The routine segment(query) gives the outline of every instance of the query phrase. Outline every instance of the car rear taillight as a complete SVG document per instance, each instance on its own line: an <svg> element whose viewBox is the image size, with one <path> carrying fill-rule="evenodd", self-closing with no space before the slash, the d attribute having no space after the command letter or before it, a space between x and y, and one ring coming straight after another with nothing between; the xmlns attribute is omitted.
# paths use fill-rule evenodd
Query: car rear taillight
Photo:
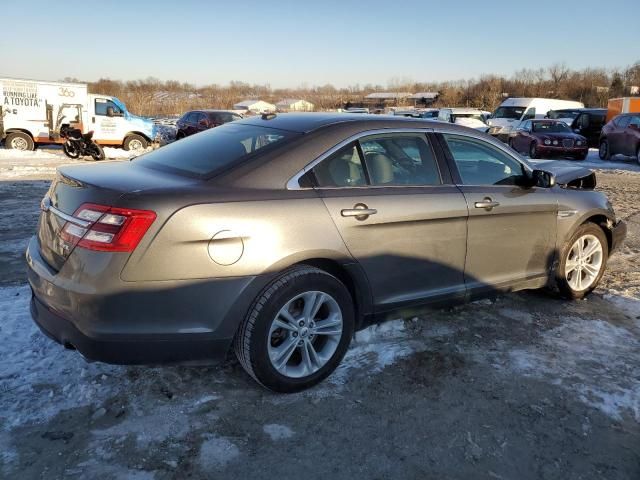
<svg viewBox="0 0 640 480"><path fill-rule="evenodd" d="M70 244L91 250L119 252L130 252L134 250L156 217L155 212L151 211L112 207L88 203L82 205L75 211L73 216L79 222L68 221L61 230L61 237Z"/></svg>

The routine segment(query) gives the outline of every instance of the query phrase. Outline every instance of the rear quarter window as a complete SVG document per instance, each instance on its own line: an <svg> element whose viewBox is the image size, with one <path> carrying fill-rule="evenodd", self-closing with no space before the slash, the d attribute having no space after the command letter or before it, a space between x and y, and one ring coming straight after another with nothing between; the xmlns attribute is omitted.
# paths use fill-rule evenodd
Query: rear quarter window
<svg viewBox="0 0 640 480"><path fill-rule="evenodd" d="M241 162L247 159L259 150L268 149L280 144L284 144L287 140L301 134L282 130L232 122L216 128L207 130L201 133L171 144L139 157L135 161L151 168L156 168L195 177L208 177L219 171Z"/></svg>

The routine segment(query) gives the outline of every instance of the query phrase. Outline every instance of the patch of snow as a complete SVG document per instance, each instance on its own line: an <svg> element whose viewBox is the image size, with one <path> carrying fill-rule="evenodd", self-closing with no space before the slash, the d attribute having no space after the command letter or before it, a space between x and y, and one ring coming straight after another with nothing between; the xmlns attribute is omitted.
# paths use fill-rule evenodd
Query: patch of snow
<svg viewBox="0 0 640 480"><path fill-rule="evenodd" d="M12 360L0 362L0 395L2 406L0 413L0 424L5 428L11 428L22 424L47 420L65 409L89 405L109 397L113 392L110 381L102 379L103 375L117 374L123 367L100 364L87 364L76 353L66 350L42 334L30 317L29 306L31 295L29 287L25 286L0 288L0 310L2 314L0 321L0 358Z"/></svg>
<svg viewBox="0 0 640 480"><path fill-rule="evenodd" d="M640 172L640 165L635 158L616 155L610 160L604 161L599 158L598 149L589 149L588 157L582 161L558 159L533 159L527 158L530 163L544 169L544 164L548 162L552 162L554 166L584 167L593 170L619 170L633 172Z"/></svg>
<svg viewBox="0 0 640 480"><path fill-rule="evenodd" d="M294 435L294 432L288 427L284 425L272 424L268 424L263 426L263 430L273 441L277 441L290 438Z"/></svg>
<svg viewBox="0 0 640 480"><path fill-rule="evenodd" d="M240 454L238 447L229 440L223 437L210 437L203 442L200 448L198 459L199 464L204 472L220 469L236 459Z"/></svg>
<svg viewBox="0 0 640 480"><path fill-rule="evenodd" d="M547 331L536 345L510 351L507 368L518 373L548 380L569 391L574 392L581 401L598 409L617 420L621 420L625 414L629 414L640 423L640 373L633 367L640 362L640 341L637 335L627 327L599 319L593 320L575 317L566 317L561 326Z"/></svg>

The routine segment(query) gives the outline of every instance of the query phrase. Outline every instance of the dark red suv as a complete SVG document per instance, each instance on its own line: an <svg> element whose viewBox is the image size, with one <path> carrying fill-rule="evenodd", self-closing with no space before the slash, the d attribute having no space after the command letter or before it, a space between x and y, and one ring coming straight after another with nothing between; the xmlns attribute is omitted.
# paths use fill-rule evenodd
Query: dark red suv
<svg viewBox="0 0 640 480"><path fill-rule="evenodd" d="M221 110L193 110L185 113L176 123L177 130L176 139L180 139L190 135L233 121L242 119L241 116L233 112Z"/></svg>
<svg viewBox="0 0 640 480"><path fill-rule="evenodd" d="M600 137L599 155L602 160L609 160L613 155L620 154L635 157L640 164L640 113L618 115L614 118L603 127Z"/></svg>

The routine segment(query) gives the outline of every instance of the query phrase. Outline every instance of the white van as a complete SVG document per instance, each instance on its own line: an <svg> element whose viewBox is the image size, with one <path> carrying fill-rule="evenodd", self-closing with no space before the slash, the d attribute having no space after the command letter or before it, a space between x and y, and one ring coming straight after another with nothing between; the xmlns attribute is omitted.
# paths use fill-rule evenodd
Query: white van
<svg viewBox="0 0 640 480"><path fill-rule="evenodd" d="M555 110L575 108L584 108L584 104L580 102L554 99L540 98L508 98L495 111L487 122L490 128L488 133L499 138L503 141L508 141L509 135L519 127L521 122L527 120L544 118L550 110Z"/></svg>
<svg viewBox="0 0 640 480"><path fill-rule="evenodd" d="M67 123L85 132L94 130L94 140L101 145L122 147L128 150L145 148L156 139L156 127L151 120L136 116L128 112L126 106L117 98L105 95L88 94L87 84L50 82L4 78L0 78L0 105L2 109L0 120L0 140L5 140L5 147L21 150L32 150L39 144L63 143L59 135L61 125Z"/></svg>

